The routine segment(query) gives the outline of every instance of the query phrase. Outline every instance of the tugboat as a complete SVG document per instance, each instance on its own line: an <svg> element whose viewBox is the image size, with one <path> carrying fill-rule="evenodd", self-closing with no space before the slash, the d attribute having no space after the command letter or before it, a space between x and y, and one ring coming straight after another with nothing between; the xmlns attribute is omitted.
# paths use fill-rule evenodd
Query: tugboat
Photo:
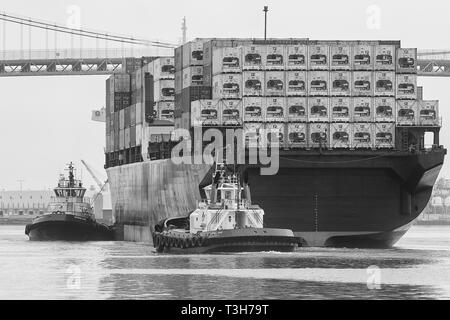
<svg viewBox="0 0 450 320"><path fill-rule="evenodd" d="M292 230L285 229L263 228L263 221L264 211L257 205L252 205L248 199L241 199L241 193L246 191L241 186L237 175L229 170L224 163L216 164L212 184L205 188L206 198L199 203L197 208L187 217L170 218L162 221L155 226L153 234L153 243L158 253L184 253L241 252L276 251L291 252L298 246Z"/></svg>
<svg viewBox="0 0 450 320"><path fill-rule="evenodd" d="M75 179L74 174L74 167L71 162L68 166L68 178L61 174L58 186L54 189L56 200L48 205L48 212L33 219L31 224L26 225L25 232L31 241L100 241L113 240L113 230L106 225L97 222L90 203L85 201L84 197L86 190L83 186L81 181Z"/></svg>

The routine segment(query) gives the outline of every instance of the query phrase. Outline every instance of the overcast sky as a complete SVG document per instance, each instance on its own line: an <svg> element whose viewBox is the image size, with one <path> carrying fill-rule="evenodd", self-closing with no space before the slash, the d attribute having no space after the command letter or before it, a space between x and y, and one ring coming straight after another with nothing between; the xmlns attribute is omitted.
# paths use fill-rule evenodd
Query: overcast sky
<svg viewBox="0 0 450 320"><path fill-rule="evenodd" d="M450 42L444 35L450 28L450 4L446 1L366 1L362 0L342 1L286 1L230 0L226 1L198 0L194 1L152 0L107 1L45 0L36 1L22 0L1 0L0 11L62 24L76 23L76 12L80 12L80 23L83 28L92 29L176 43L180 42L182 17L186 16L188 28L188 39L199 37L263 37L263 5L269 5L268 37L305 37L330 40L381 39L402 40L402 47L409 47L443 49L450 48ZM104 106L106 76L72 76L68 77L22 77L0 78L0 189L19 189L19 178L24 180L24 189L52 188L67 162L85 160L99 172L103 172L104 125L90 120L91 110ZM419 78L419 85L424 85L424 99L440 99L443 124L440 141L446 146L450 145L450 112L448 106L450 102L450 78ZM20 48L20 28L7 24L6 39L3 38L3 26L0 21L0 51L5 43L8 50ZM45 32L32 31L31 45L33 49L45 49ZM72 42L69 37L59 36L58 47L70 47ZM24 28L23 48L29 49L28 29ZM447 161L442 173L450 178L450 165ZM83 173L87 186L94 183L84 169ZM97 43L84 40L83 47L95 47ZM50 35L49 49L55 46ZM79 46L79 39L74 39L73 43Z"/></svg>

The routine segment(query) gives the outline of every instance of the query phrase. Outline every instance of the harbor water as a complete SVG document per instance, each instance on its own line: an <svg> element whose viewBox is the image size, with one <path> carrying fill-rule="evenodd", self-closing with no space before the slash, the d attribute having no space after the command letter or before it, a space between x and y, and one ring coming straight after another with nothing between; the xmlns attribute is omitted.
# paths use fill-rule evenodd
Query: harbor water
<svg viewBox="0 0 450 320"><path fill-rule="evenodd" d="M450 299L450 226L413 226L394 248L390 249L300 248L294 253L281 253L273 252L205 255L167 255L155 253L154 248L147 244L124 242L30 242L24 232L24 226L1 226L0 227L0 299Z"/></svg>

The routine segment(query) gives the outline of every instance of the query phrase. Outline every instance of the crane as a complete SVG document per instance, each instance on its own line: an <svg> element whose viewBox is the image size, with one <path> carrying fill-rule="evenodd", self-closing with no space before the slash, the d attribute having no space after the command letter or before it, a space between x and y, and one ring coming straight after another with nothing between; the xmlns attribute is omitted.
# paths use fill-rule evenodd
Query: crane
<svg viewBox="0 0 450 320"><path fill-rule="evenodd" d="M106 180L103 184L100 179L98 179L96 175L95 175L93 171L87 163L83 160L81 160L82 163L88 171L97 184L100 189L100 193L102 191L104 187L107 183L108 181Z"/></svg>

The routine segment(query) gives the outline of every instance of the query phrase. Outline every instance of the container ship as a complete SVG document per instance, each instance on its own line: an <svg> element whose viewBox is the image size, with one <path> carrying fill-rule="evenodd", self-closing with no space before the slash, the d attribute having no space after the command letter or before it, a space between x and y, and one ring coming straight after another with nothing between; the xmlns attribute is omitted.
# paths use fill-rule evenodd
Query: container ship
<svg viewBox="0 0 450 320"><path fill-rule="evenodd" d="M405 233L428 203L433 187L443 163L446 149L439 144L440 119L437 100L422 100L422 87L417 87L417 49L401 47L401 41L328 41L304 39L224 39L210 38L191 41L175 49L173 57L144 57L140 59L127 59L125 73L112 75L106 82L106 101L107 109L105 166L110 184L117 240L153 242L151 232L160 220L190 214L205 195L204 188L211 183L212 163L189 161L191 155L181 154L188 160L181 163L174 160L174 151L182 142L206 152L208 145L195 132L240 130L243 144L245 162L237 165L249 201L257 202L265 211L264 227L292 229L301 246L390 247ZM251 150L273 152L278 148L277 174L262 174L268 163L249 161ZM191 139L179 135L180 129L191 134Z"/></svg>

